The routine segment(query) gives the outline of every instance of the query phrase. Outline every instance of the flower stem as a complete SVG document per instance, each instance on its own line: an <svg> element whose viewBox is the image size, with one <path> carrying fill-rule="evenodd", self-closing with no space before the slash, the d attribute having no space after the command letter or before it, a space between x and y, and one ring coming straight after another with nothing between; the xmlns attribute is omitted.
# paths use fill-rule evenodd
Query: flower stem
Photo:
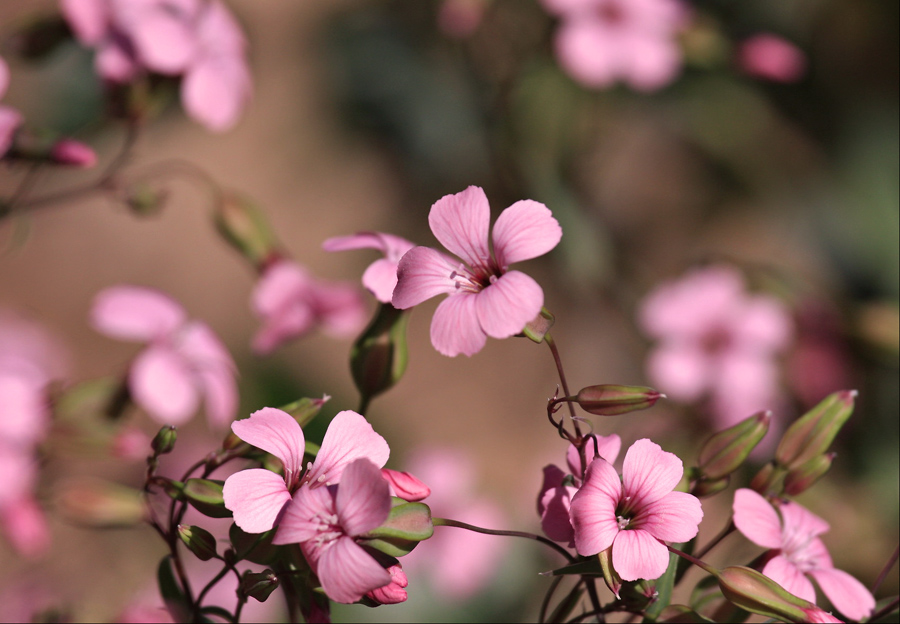
<svg viewBox="0 0 900 624"><path fill-rule="evenodd" d="M560 554L570 563L574 563L575 560L568 551L554 542L542 536L526 532L502 530L493 530L480 527L450 519L440 518L433 518L433 526L444 526L460 528L483 534L492 535L519 537L538 541L548 546Z"/></svg>
<svg viewBox="0 0 900 624"><path fill-rule="evenodd" d="M871 592L874 594L879 588L890 571L897 562L900 555L900 546L898 546L893 553L885 565L871 588Z"/></svg>
<svg viewBox="0 0 900 624"><path fill-rule="evenodd" d="M727 524L719 534L714 537L710 543L696 553L696 558L701 558L704 556L726 537L735 530L735 526L731 517Z"/></svg>
<svg viewBox="0 0 900 624"><path fill-rule="evenodd" d="M701 560L679 550L674 548L670 545L666 545L666 548L671 552L679 556L707 572L715 576L719 575L718 570Z"/></svg>

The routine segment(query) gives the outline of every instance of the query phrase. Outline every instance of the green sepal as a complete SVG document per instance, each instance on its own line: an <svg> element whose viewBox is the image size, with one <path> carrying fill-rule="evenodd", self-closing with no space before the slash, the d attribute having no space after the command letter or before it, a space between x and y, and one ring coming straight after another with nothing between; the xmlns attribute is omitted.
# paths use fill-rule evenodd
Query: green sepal
<svg viewBox="0 0 900 624"><path fill-rule="evenodd" d="M280 584L279 579L273 571L267 568L261 572L253 572L249 570L245 571L241 579L239 586L239 593L245 596L252 597L260 602L265 602L270 595Z"/></svg>
<svg viewBox="0 0 900 624"><path fill-rule="evenodd" d="M355 342L350 355L350 364L353 380L362 398L362 403L366 404L374 397L388 390L399 381L406 369L408 362L408 352L406 334L409 316L406 311L395 308L389 303L383 303L378 309L369 325Z"/></svg>
<svg viewBox="0 0 900 624"><path fill-rule="evenodd" d="M555 317L543 306L539 314L522 329L522 334L537 344L541 343L555 322Z"/></svg>
<svg viewBox="0 0 900 624"><path fill-rule="evenodd" d="M331 398L326 396L321 399L313 399L305 397L283 406L280 409L290 415L303 427L315 418L320 413L322 406Z"/></svg>
<svg viewBox="0 0 900 624"><path fill-rule="evenodd" d="M223 481L206 479L192 478L185 482L183 490L184 498L196 509L205 515L215 518L225 518L232 517L232 512L225 507L223 495Z"/></svg>
<svg viewBox="0 0 900 624"><path fill-rule="evenodd" d="M234 549L236 560L244 560L263 565L268 565L276 559L279 553L279 548L271 544L275 534L275 529L259 534L251 534L244 531L234 523L229 530L229 539Z"/></svg>
<svg viewBox="0 0 900 624"><path fill-rule="evenodd" d="M166 555L160 562L158 569L157 577L161 595L168 610L172 616L174 621L190 621L190 605L177 580L175 574L171 555Z"/></svg>

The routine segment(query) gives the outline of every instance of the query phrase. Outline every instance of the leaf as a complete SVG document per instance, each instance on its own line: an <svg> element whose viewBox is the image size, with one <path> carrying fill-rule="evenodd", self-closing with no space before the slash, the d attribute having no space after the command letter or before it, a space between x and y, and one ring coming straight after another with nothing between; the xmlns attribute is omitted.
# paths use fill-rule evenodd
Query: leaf
<svg viewBox="0 0 900 624"><path fill-rule="evenodd" d="M175 622L189 621L190 617L190 605L175 575L171 555L167 555L160 562L157 575L160 592L166 606L173 618Z"/></svg>

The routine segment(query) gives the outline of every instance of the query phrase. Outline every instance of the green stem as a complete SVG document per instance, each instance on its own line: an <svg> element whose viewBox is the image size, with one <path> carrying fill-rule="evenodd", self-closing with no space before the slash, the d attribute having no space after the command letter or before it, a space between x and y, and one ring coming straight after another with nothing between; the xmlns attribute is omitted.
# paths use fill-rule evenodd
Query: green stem
<svg viewBox="0 0 900 624"><path fill-rule="evenodd" d="M446 526L460 528L483 534L505 536L519 537L538 541L550 547L560 554L570 563L576 562L569 552L554 542L542 536L526 532L488 529L450 519L440 518L433 518L433 526Z"/></svg>
<svg viewBox="0 0 900 624"><path fill-rule="evenodd" d="M719 534L713 538L711 542L697 552L695 557L701 558L707 554L714 547L735 530L735 526L731 517L727 524Z"/></svg>

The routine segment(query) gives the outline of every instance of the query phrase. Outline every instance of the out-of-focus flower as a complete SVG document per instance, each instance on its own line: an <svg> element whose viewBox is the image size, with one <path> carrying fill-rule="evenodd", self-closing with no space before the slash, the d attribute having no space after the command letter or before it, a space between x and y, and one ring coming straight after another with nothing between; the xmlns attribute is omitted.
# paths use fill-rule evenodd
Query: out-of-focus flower
<svg viewBox="0 0 900 624"><path fill-rule="evenodd" d="M260 354L268 354L285 341L300 337L320 325L325 331L338 336L351 335L361 329L365 321L366 309L360 293L354 286L344 283L319 280L310 275L307 270L295 262L288 260L281 260L265 269L252 294L252 305L254 313L262 320L263 325L253 339L253 350Z"/></svg>
<svg viewBox="0 0 900 624"><path fill-rule="evenodd" d="M146 348L137 355L131 365L128 378L129 388L133 400L153 418L163 424L180 425L192 417L203 399L208 419L215 426L225 425L233 419L237 408L236 367L229 353L219 339L204 322L188 320L185 310L168 295L152 289L134 286L118 286L103 290L95 297L90 314L91 325L98 331L110 337L146 343Z"/></svg>
<svg viewBox="0 0 900 624"><path fill-rule="evenodd" d="M665 86L674 80L681 70L682 54L676 37L686 24L687 9L679 0L541 0L548 11L560 17L562 21L555 39L556 55L564 70L580 83L591 88L607 88L621 80L639 91L653 91Z"/></svg>
<svg viewBox="0 0 900 624"><path fill-rule="evenodd" d="M37 478L37 463L30 448L19 448L0 438L0 527L15 550L25 556L37 556L45 552L50 545L51 537L43 512L34 499L33 493Z"/></svg>
<svg viewBox="0 0 900 624"><path fill-rule="evenodd" d="M488 0L443 0L438 10L437 23L439 30L449 37L461 39L471 36L478 28L482 21Z"/></svg>
<svg viewBox="0 0 900 624"><path fill-rule="evenodd" d="M349 410L338 413L330 423L315 461L301 479L305 442L303 431L295 419L283 411L273 408L262 408L247 419L233 422L232 429L241 439L277 457L285 467L283 476L262 468L244 470L231 475L225 482L223 491L225 506L233 512L235 523L248 533L262 533L274 527L284 506L301 485L308 484L311 488L338 483L344 470L349 463L359 458L365 458L381 468L388 459L390 451L386 442L361 415Z"/></svg>
<svg viewBox="0 0 900 624"><path fill-rule="evenodd" d="M538 513L541 517L542 528L547 536L555 541L564 542L574 546L574 532L570 519L570 509L571 499L582 484L582 477L587 467L595 458L595 453L611 464L615 462L621 447L621 438L615 434L608 436L595 436L596 448L593 441L585 447L585 466L583 466L576 446L570 445L567 451L568 474L554 465L548 465L543 469L544 479L538 498ZM566 474L570 475L570 479L566 483Z"/></svg>
<svg viewBox="0 0 900 624"><path fill-rule="evenodd" d="M663 541L684 542L696 536L703 513L700 501L688 493L672 491L683 475L683 464L676 455L664 451L649 439L640 439L630 447L624 459L622 481L611 464L601 458L595 460L588 466L583 485L571 499L570 513L577 553L590 557L612 547L612 560L616 573L625 581L658 579L668 567L669 555Z"/></svg>
<svg viewBox="0 0 900 624"><path fill-rule="evenodd" d="M89 168L94 166L97 161L97 156L94 150L88 145L82 142L71 139L61 139L52 146L50 153L50 158L55 164L66 165L81 168Z"/></svg>
<svg viewBox="0 0 900 624"><path fill-rule="evenodd" d="M346 465L338 486L313 487L314 484L300 486L286 510L272 543L277 544L299 543L307 559L318 577L324 591L332 600L343 603L354 603L368 592L392 583L393 576L353 539L380 526L387 518L392 505L387 482L382 478L379 468L366 458L359 458Z"/></svg>
<svg viewBox="0 0 900 624"><path fill-rule="evenodd" d="M738 62L741 69L748 74L768 80L785 83L794 82L802 78L805 73L807 64L805 55L797 46L783 38L769 33L762 33L747 39L740 44L738 52Z"/></svg>
<svg viewBox="0 0 900 624"><path fill-rule="evenodd" d="M21 113L12 107L0 105L0 159L4 156L11 146L16 129L20 126L23 120ZM8 67L4 59L0 56L0 99L3 98L8 88L10 76Z"/></svg>
<svg viewBox="0 0 900 624"><path fill-rule="evenodd" d="M527 323L537 316L543 305L543 290L532 278L521 272L507 270L510 264L540 256L554 249L562 235L561 228L545 205L531 200L518 201L503 211L495 223L490 237L493 245L489 248L490 209L486 195L480 187L471 186L460 193L444 196L431 207L429 225L436 238L464 262L458 261L432 248L414 246L399 262L397 285L391 301L398 309L407 309L440 294L450 295L437 307L431 326L431 342L440 353L451 357L463 353L469 357L483 348L487 337L506 338L521 332Z"/></svg>
<svg viewBox="0 0 900 624"><path fill-rule="evenodd" d="M816 301L807 301L798 306L797 317L797 338L794 346L788 355L786 363L788 382L793 392L805 407L810 407L818 403L822 398L838 388L853 387L849 350L845 332L838 312L824 302Z"/></svg>
<svg viewBox="0 0 900 624"><path fill-rule="evenodd" d="M390 234L378 232L360 232L354 235L330 238L323 242L322 247L327 251L339 251L368 248L376 249L384 253L384 258L377 260L369 266L363 274L362 281L363 285L382 303L390 303L393 291L397 283L397 272L399 261L406 252L413 248L415 244L403 238Z"/></svg>
<svg viewBox="0 0 900 624"><path fill-rule="evenodd" d="M788 310L776 298L762 294L754 295L747 293L742 276L736 269L725 265L695 269L680 279L663 283L644 299L638 313L638 321L646 334L659 341L647 360L647 371L651 382L675 401L694 402L707 395L711 400L711 409L720 428L728 427L755 412L771 409L779 399L777 356L792 340L793 328Z"/></svg>
<svg viewBox="0 0 900 624"><path fill-rule="evenodd" d="M807 577L813 578L837 610L853 620L860 620L870 615L875 605L874 597L859 581L846 572L836 569L824 544L818 536L828 531L830 527L825 521L795 502L785 502L774 508L763 496L752 490L743 488L736 491L733 508L735 525L742 534L757 545L772 549L771 556L761 572L793 594L814 603L816 595L813 585Z"/></svg>
<svg viewBox="0 0 900 624"><path fill-rule="evenodd" d="M190 116L214 131L224 131L233 126L252 93L252 81L246 61L246 41L240 27L222 3L216 0L61 0L62 11L79 42L96 50L95 67L100 76L112 82L125 83L132 81L144 71L183 78L181 96L184 107Z"/></svg>
<svg viewBox="0 0 900 624"><path fill-rule="evenodd" d="M405 588L408 586L408 579L401 566L398 564L390 566L387 570L391 576L391 582L384 586L368 592L366 596L378 604L398 604L406 601L408 596Z"/></svg>

